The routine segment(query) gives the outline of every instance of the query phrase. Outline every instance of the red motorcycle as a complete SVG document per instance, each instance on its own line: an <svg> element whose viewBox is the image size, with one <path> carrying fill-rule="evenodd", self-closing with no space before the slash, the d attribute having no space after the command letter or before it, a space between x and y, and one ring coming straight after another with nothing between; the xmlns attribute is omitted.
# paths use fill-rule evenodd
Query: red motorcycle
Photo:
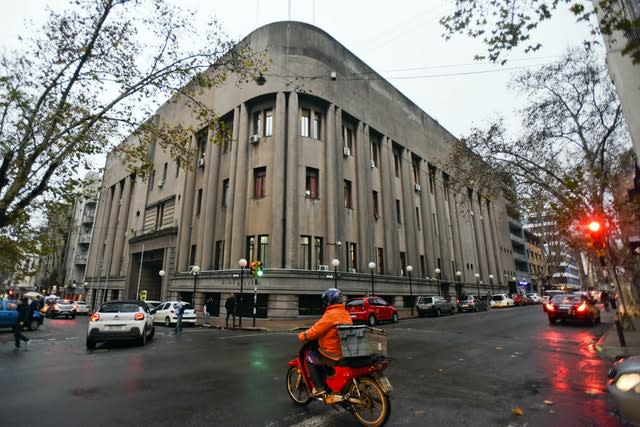
<svg viewBox="0 0 640 427"><path fill-rule="evenodd" d="M383 355L373 356L347 357L339 360L333 368L328 368L326 384L330 394L322 397L311 398L311 391L314 385L309 371L307 357L313 343L309 342L303 345L299 352L297 357L288 362L287 383L287 390L290 397L297 405L303 406L308 404L313 400L319 400L330 406L341 406L352 414L362 426L375 427L384 425L389 417L391 409L388 393L393 389L388 379L383 373L391 359Z"/></svg>

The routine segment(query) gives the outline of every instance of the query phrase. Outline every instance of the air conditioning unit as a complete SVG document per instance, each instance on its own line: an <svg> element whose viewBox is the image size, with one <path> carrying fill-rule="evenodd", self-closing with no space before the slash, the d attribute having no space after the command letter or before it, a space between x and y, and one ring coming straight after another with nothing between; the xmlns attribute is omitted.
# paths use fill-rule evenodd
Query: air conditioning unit
<svg viewBox="0 0 640 427"><path fill-rule="evenodd" d="M206 158L202 157L198 160L198 166L200 167L204 167L205 163L205 159Z"/></svg>
<svg viewBox="0 0 640 427"><path fill-rule="evenodd" d="M260 136L258 134L254 134L249 137L249 142L252 144L257 144L260 140Z"/></svg>
<svg viewBox="0 0 640 427"><path fill-rule="evenodd" d="M165 182L163 181L165 180L159 180L158 185L159 188L162 188L163 187Z"/></svg>
<svg viewBox="0 0 640 427"><path fill-rule="evenodd" d="M416 192L420 192L421 191L421 187L420 184L415 184L415 190Z"/></svg>
<svg viewBox="0 0 640 427"><path fill-rule="evenodd" d="M370 166L371 168L375 168L376 166L374 160L371 160L370 162Z"/></svg>
<svg viewBox="0 0 640 427"><path fill-rule="evenodd" d="M327 265L318 265L318 270L321 271L329 271L329 266Z"/></svg>
<svg viewBox="0 0 640 427"><path fill-rule="evenodd" d="M351 152L349 147L345 146L344 148L343 146L343 153L344 157L348 157L351 156Z"/></svg>
<svg viewBox="0 0 640 427"><path fill-rule="evenodd" d="M354 268L349 268L348 271L350 273L356 273L356 269Z"/></svg>

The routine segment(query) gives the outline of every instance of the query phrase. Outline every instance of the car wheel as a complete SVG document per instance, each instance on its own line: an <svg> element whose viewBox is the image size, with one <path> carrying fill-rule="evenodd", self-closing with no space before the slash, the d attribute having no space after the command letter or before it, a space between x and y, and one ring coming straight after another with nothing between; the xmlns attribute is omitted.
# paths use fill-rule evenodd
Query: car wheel
<svg viewBox="0 0 640 427"><path fill-rule="evenodd" d="M436 317L439 317L441 314L441 312L439 308L437 308L435 313Z"/></svg>
<svg viewBox="0 0 640 427"><path fill-rule="evenodd" d="M148 340L152 339L154 337L155 333L155 328L156 327L152 326L150 333L148 337Z"/></svg>
<svg viewBox="0 0 640 427"><path fill-rule="evenodd" d="M373 314L368 317L368 325L371 326L375 326L376 324L376 319L374 315Z"/></svg>
<svg viewBox="0 0 640 427"><path fill-rule="evenodd" d="M166 327L170 327L171 325L171 321L170 317L166 317L165 320L164 324Z"/></svg>
<svg viewBox="0 0 640 427"><path fill-rule="evenodd" d="M96 341L88 337L87 336L86 342L86 346L88 350L94 350L96 346Z"/></svg>
<svg viewBox="0 0 640 427"><path fill-rule="evenodd" d="M398 323L399 318L397 313L393 313L392 320L393 323Z"/></svg>
<svg viewBox="0 0 640 427"><path fill-rule="evenodd" d="M147 332L146 328L144 328L139 338L138 339L138 345L141 346L145 346L147 338Z"/></svg>
<svg viewBox="0 0 640 427"><path fill-rule="evenodd" d="M549 322L551 325L555 325L556 323L556 319L555 319L551 317L547 318L549 319Z"/></svg>

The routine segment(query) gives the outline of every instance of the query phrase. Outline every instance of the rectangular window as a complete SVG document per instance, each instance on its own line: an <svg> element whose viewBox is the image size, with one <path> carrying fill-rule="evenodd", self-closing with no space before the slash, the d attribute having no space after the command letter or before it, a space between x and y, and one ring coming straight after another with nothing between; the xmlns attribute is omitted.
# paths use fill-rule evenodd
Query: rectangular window
<svg viewBox="0 0 640 427"><path fill-rule="evenodd" d="M164 203L160 203L156 208L156 222L155 220L154 230L159 230L162 228L164 213Z"/></svg>
<svg viewBox="0 0 640 427"><path fill-rule="evenodd" d="M419 163L418 161L414 161L412 164L413 177L415 185L416 184L420 184L419 169Z"/></svg>
<svg viewBox="0 0 640 427"><path fill-rule="evenodd" d="M426 277L426 270L425 261L425 257L424 255L420 255L420 261L421 277Z"/></svg>
<svg viewBox="0 0 640 427"><path fill-rule="evenodd" d="M429 178L430 192L433 194L435 190L436 170L435 166L429 165L428 164Z"/></svg>
<svg viewBox="0 0 640 427"><path fill-rule="evenodd" d="M321 138L321 130L322 118L320 113L318 112L314 112L313 115L312 130L311 135L313 139L320 140Z"/></svg>
<svg viewBox="0 0 640 427"><path fill-rule="evenodd" d="M445 173L443 173L443 186L444 198L447 199L448 199L449 195L449 184L450 180L448 175Z"/></svg>
<svg viewBox="0 0 640 427"><path fill-rule="evenodd" d="M214 257L214 270L218 270L222 269L222 265L224 252L224 241L220 240L215 242Z"/></svg>
<svg viewBox="0 0 640 427"><path fill-rule="evenodd" d="M416 217L417 229L420 230L421 228L420 211L419 207L416 207Z"/></svg>
<svg viewBox="0 0 640 427"><path fill-rule="evenodd" d="M266 175L266 167L260 167L254 169L254 198L261 198L265 197Z"/></svg>
<svg viewBox="0 0 640 427"><path fill-rule="evenodd" d="M352 129L348 127L344 126L343 127L343 128L344 147L348 148L352 156L354 154L353 149L353 136L354 134Z"/></svg>
<svg viewBox="0 0 640 427"><path fill-rule="evenodd" d="M180 169L180 165L179 161L176 161L176 172L175 177L178 178L179 176Z"/></svg>
<svg viewBox="0 0 640 427"><path fill-rule="evenodd" d="M261 130L262 129L261 124L261 111L259 111L253 113L253 134L256 135L260 136L262 135Z"/></svg>
<svg viewBox="0 0 640 427"><path fill-rule="evenodd" d="M258 238L259 245L258 250L258 258L262 263L262 264L264 268L267 264L268 259L267 258L268 250L269 236L267 235L259 235Z"/></svg>
<svg viewBox="0 0 640 427"><path fill-rule="evenodd" d="M254 255L255 257L255 236L247 236L246 239L246 248L247 252L246 255L248 262L255 260Z"/></svg>
<svg viewBox="0 0 640 427"><path fill-rule="evenodd" d="M401 163L400 162L400 156L398 153L394 152L393 157L394 155L394 163L395 177L399 178L400 176L400 167Z"/></svg>
<svg viewBox="0 0 640 427"><path fill-rule="evenodd" d="M384 253L384 252L383 248L376 248L377 259L377 263L378 273L381 274L385 274Z"/></svg>
<svg viewBox="0 0 640 427"><path fill-rule="evenodd" d="M166 182L168 166L168 163L166 162L165 161L163 169L162 179L163 185Z"/></svg>
<svg viewBox="0 0 640 427"><path fill-rule="evenodd" d="M265 111L265 124L264 135L265 137L270 136L272 136L273 132L273 111L270 109L266 110Z"/></svg>
<svg viewBox="0 0 640 427"><path fill-rule="evenodd" d="M222 190L221 205L224 209L228 206L228 202L229 184L229 179L224 179L222 185Z"/></svg>
<svg viewBox="0 0 640 427"><path fill-rule="evenodd" d="M192 266L197 264L195 264L196 260L196 245L191 245L190 255L189 260L189 265Z"/></svg>
<svg viewBox="0 0 640 427"><path fill-rule="evenodd" d="M315 266L319 265L324 264L324 252L323 254L324 249L323 238L321 237L314 237L314 254Z"/></svg>
<svg viewBox="0 0 640 427"><path fill-rule="evenodd" d="M401 224L401 207L400 200L396 199L396 211L397 223L400 224Z"/></svg>
<svg viewBox="0 0 640 427"><path fill-rule="evenodd" d="M353 205L352 204L352 185L351 181L347 180L344 180L344 204L345 208L350 209L352 209Z"/></svg>
<svg viewBox="0 0 640 427"><path fill-rule="evenodd" d="M201 212L202 201L203 191L202 189L198 189L197 197L196 202L196 207L195 212L196 216L199 216Z"/></svg>
<svg viewBox="0 0 640 427"><path fill-rule="evenodd" d="M306 236L302 235L300 239L300 268L308 270L311 266L311 253L310 246L311 236Z"/></svg>
<svg viewBox="0 0 640 427"><path fill-rule="evenodd" d="M357 265L357 244L349 241L348 246L348 256L349 268L353 268L357 271L358 266Z"/></svg>
<svg viewBox="0 0 640 427"><path fill-rule="evenodd" d="M307 109L302 109L300 118L301 136L305 137L309 137L310 123L310 119L311 111Z"/></svg>
<svg viewBox="0 0 640 427"><path fill-rule="evenodd" d="M205 158L206 148L207 143L208 139L208 127L206 127L197 132L196 137L196 142L198 150L198 161L200 166L200 160Z"/></svg>
<svg viewBox="0 0 640 427"><path fill-rule="evenodd" d="M153 169L150 174L149 177L149 185L148 192L150 192L153 188L155 180L155 169Z"/></svg>
<svg viewBox="0 0 640 427"><path fill-rule="evenodd" d="M406 267L407 264L406 259L406 253L404 252L400 252L401 270L402 276L407 276Z"/></svg>
<svg viewBox="0 0 640 427"><path fill-rule="evenodd" d="M374 190L372 193L373 214L373 216L376 221L380 218L379 207L378 192Z"/></svg>
<svg viewBox="0 0 640 427"><path fill-rule="evenodd" d="M370 141L371 161L371 166L374 167L378 167L379 163L379 150L380 148L378 143L373 140Z"/></svg>
<svg viewBox="0 0 640 427"><path fill-rule="evenodd" d="M319 170L314 168L310 168L306 168L305 193L306 197L313 199L319 199L319 191L318 187L319 183Z"/></svg>
<svg viewBox="0 0 640 427"><path fill-rule="evenodd" d="M233 117L222 120L220 126L220 130L222 137L223 153L230 152L232 147L233 131Z"/></svg>

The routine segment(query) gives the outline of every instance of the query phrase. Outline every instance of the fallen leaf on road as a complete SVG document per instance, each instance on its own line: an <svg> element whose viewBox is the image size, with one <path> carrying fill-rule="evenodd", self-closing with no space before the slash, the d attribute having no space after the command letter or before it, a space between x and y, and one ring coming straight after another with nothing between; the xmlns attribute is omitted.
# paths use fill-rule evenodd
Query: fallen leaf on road
<svg viewBox="0 0 640 427"><path fill-rule="evenodd" d="M553 402L549 400L544 400L544 403L547 405L553 405Z"/></svg>
<svg viewBox="0 0 640 427"><path fill-rule="evenodd" d="M518 416L522 416L524 412L521 407L517 407L512 409L512 413Z"/></svg>
<svg viewBox="0 0 640 427"><path fill-rule="evenodd" d="M498 346L495 348L498 350L502 350L502 347Z"/></svg>

